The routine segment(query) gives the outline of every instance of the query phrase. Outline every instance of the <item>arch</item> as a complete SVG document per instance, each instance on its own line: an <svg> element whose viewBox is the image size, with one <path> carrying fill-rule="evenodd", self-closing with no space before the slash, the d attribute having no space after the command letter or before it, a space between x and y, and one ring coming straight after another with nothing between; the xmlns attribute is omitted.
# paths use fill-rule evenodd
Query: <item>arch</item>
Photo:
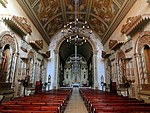
<svg viewBox="0 0 150 113"><path fill-rule="evenodd" d="M15 52L18 53L19 52L19 48L17 40L15 36L15 33L9 31L5 31L1 33L0 37L0 41L1 47L4 47L5 44L9 44L12 48L14 54Z"/></svg>
<svg viewBox="0 0 150 113"><path fill-rule="evenodd" d="M62 44L66 39L67 38L62 38L57 42L56 46L57 45L55 49L55 50L59 51L60 48ZM90 44L94 52L95 49L96 51L96 46L92 40L90 39L91 37L90 38L86 38L86 39Z"/></svg>
<svg viewBox="0 0 150 113"><path fill-rule="evenodd" d="M140 33L139 37L138 37L134 46L135 46L134 49L135 47L134 52L135 54L139 52L139 49L140 51L144 44L145 45L150 45L149 36L150 38L150 31L145 31L141 33Z"/></svg>
<svg viewBox="0 0 150 113"><path fill-rule="evenodd" d="M14 76L16 70L14 69L16 68L17 56L16 56L19 50L18 44L17 40L15 36L15 33L9 31L5 31L1 33L0 38L1 52L0 57L5 57L4 54L4 53L6 49L10 51L9 52L7 51L6 55L7 53L7 57L9 53L9 59L4 60L7 62L7 69L3 70L1 68L1 77L4 77L5 78L3 82L13 82ZM3 63L3 59L1 63L2 63L3 66L4 61ZM12 66L13 65L15 66Z"/></svg>
<svg viewBox="0 0 150 113"><path fill-rule="evenodd" d="M136 41L135 45L135 49L134 51L136 55L139 55L137 56L136 57L137 67L138 73L137 77L139 78L139 83L142 84L150 84L150 72L149 72L150 70L148 68L150 67L147 65L147 61L148 62L150 61L146 60L145 54L146 55L145 51L145 47L150 47L150 39L149 41L150 37L150 31L145 31L141 33Z"/></svg>

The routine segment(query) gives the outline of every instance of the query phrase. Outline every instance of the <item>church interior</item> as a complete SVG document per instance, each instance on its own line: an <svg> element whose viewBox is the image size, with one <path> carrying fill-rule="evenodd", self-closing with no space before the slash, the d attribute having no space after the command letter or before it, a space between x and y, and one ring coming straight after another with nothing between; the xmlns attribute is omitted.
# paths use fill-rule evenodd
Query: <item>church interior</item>
<svg viewBox="0 0 150 113"><path fill-rule="evenodd" d="M150 0L0 0L0 113L150 113L150 30Z"/></svg>

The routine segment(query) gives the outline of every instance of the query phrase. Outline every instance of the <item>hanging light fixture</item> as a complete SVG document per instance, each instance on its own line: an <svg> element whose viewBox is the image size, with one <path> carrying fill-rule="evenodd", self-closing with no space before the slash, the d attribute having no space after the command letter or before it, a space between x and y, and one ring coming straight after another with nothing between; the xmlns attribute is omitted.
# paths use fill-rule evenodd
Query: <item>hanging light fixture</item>
<svg viewBox="0 0 150 113"><path fill-rule="evenodd" d="M61 31L63 37L67 39L65 40L69 43L76 45L81 45L85 43L86 43L86 39L88 36L89 38L92 33L92 30L90 30L90 26L89 28L87 21L83 22L79 21L78 17L79 11L78 12L79 6L79 4L80 0L74 0L75 4L75 21L67 23Z"/></svg>
<svg viewBox="0 0 150 113"><path fill-rule="evenodd" d="M78 17L79 11L78 13L79 8L79 4L80 0L74 0L75 6L75 19L74 19L75 21L67 23L61 31L63 37L66 38L66 41L71 44L75 46L75 55L71 57L70 58L71 63L72 67L72 71L75 75L75 80L77 80L77 75L80 70L80 63L82 59L82 57L79 57L77 53L77 46L78 46L82 45L88 41L86 39L88 36L89 38L92 33L92 30L90 30L90 26L89 28L87 21L83 22L79 21Z"/></svg>

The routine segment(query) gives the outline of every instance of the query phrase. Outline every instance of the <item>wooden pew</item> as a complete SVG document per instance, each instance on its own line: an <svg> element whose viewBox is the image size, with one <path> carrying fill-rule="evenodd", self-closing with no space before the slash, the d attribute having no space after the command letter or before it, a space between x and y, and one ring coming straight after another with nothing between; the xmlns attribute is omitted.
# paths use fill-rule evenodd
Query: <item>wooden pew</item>
<svg viewBox="0 0 150 113"><path fill-rule="evenodd" d="M142 101L140 101L136 99L132 99L125 97L113 94L111 94L107 92L106 93L101 91L96 90L84 89L80 89L80 92L81 96L83 99L85 103L89 113L100 113L105 112L112 113L110 112L119 113L119 112L122 113L139 112L150 112L150 104L147 104Z"/></svg>
<svg viewBox="0 0 150 113"><path fill-rule="evenodd" d="M0 105L0 112L9 113L24 113L22 112L29 113L62 113L65 108L65 107L70 96L72 91L70 90L64 90L66 91L60 90L54 90L54 91L46 93L31 95L32 96L28 96L16 98L14 100L2 103L2 105Z"/></svg>

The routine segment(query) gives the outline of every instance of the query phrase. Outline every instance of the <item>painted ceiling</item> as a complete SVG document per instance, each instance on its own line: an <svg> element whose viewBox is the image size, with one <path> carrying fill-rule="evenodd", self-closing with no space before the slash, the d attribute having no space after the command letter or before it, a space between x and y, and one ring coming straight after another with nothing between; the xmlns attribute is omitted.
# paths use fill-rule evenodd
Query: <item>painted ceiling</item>
<svg viewBox="0 0 150 113"><path fill-rule="evenodd" d="M17 0L18 2L25 11L34 24L42 35L48 44L51 40L53 35L59 30L68 22L74 21L75 15L75 0ZM109 37L126 14L131 7L135 2L137 0L79 0L78 11L78 17L81 22L87 21L91 29L96 32L99 36L103 44L107 41Z"/></svg>

